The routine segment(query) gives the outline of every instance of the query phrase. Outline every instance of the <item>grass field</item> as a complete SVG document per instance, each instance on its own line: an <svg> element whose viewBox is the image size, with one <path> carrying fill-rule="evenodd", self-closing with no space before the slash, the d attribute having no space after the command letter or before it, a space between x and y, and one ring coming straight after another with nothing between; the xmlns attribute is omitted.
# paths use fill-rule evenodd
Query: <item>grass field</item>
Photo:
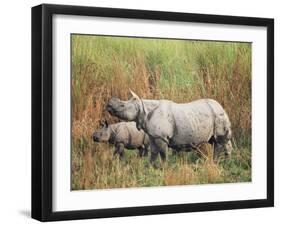
<svg viewBox="0 0 281 226"><path fill-rule="evenodd" d="M247 43L214 42L202 41L170 40L77 35L72 35L72 172L72 190L130 187L194 184L240 182L251 181L251 44ZM139 158L136 151L127 149L124 161L113 157L113 147L107 144L94 143L91 138L93 132L99 125L100 119L106 119L111 123L118 122L118 119L111 116L105 111L105 104L113 95L122 99L129 99L129 87L142 98L159 99L169 99L179 103L187 102L201 98L214 98L224 107L230 118L232 125L234 145L234 150L231 159L225 160L222 156L216 165L212 160L212 147L204 144L200 149L200 153L192 152L183 152L175 156L169 152L167 161L160 170L149 166L149 158Z"/></svg>

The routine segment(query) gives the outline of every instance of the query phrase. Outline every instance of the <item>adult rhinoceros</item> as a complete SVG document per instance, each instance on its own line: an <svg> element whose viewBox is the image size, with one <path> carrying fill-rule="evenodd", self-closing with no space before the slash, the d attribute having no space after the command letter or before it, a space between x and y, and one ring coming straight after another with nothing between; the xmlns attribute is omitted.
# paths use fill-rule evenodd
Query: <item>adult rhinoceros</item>
<svg viewBox="0 0 281 226"><path fill-rule="evenodd" d="M107 105L107 109L109 113L123 120L131 121L135 121L138 129L143 129L149 136L151 148L151 162L153 163L157 157L159 152L162 160L166 160L166 151L168 147L177 150L184 148L196 148L203 143L210 143L214 145L214 159L216 160L221 150L225 148L225 155L230 156L232 150L231 137L231 124L227 114L220 104L216 101L212 99L200 99L192 102L179 104L168 100L149 100L139 98L135 93L131 91L132 97L129 101L123 101L117 98L110 99Z"/></svg>

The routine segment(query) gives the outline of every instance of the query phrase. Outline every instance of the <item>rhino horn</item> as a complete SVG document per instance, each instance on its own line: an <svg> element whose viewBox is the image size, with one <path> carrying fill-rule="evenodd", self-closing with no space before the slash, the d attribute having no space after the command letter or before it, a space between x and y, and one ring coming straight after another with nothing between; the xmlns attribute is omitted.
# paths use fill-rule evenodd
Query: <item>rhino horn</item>
<svg viewBox="0 0 281 226"><path fill-rule="evenodd" d="M142 99L130 89L130 92L133 98L137 99L135 100L140 100L141 102L144 115L145 117L147 113L147 111Z"/></svg>
<svg viewBox="0 0 281 226"><path fill-rule="evenodd" d="M135 94L130 88L130 92L132 96L132 97L138 100L140 100L140 99L137 94Z"/></svg>

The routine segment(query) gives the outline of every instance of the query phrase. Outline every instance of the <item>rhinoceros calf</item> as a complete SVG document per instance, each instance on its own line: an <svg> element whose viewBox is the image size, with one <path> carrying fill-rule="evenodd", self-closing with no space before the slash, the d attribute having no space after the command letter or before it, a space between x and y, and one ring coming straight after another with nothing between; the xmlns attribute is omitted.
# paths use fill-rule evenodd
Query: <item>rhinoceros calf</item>
<svg viewBox="0 0 281 226"><path fill-rule="evenodd" d="M143 129L149 136L151 151L151 162L154 162L159 153L163 161L166 159L166 150L170 147L175 150L179 150L183 148L189 148L196 149L201 143L210 143L214 145L214 159L216 160L221 150L225 148L225 154L230 156L232 150L231 137L231 124L227 114L222 107L217 101L210 99L201 99L188 103L180 104L167 100L144 100L139 98L136 94L131 91L132 97L129 101L122 101L117 98L112 98L107 105L107 109L109 113L124 120L131 121L135 121L138 129Z"/></svg>
<svg viewBox="0 0 281 226"><path fill-rule="evenodd" d="M137 130L135 122L122 122L108 125L107 121L101 124L102 127L94 132L92 137L95 142L107 142L111 144L115 145L115 150L114 155L119 154L120 158L124 156L124 148L131 149L139 149L139 156L147 156L149 147L149 137L145 134L143 130Z"/></svg>

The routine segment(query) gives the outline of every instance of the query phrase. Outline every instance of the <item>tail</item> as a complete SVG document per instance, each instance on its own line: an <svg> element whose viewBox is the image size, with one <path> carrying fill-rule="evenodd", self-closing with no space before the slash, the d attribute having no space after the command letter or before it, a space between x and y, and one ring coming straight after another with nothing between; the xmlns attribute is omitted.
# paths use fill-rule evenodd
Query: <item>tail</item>
<svg viewBox="0 0 281 226"><path fill-rule="evenodd" d="M237 145L235 141L234 137L232 137L231 140L232 143L235 148L236 149L237 149Z"/></svg>

